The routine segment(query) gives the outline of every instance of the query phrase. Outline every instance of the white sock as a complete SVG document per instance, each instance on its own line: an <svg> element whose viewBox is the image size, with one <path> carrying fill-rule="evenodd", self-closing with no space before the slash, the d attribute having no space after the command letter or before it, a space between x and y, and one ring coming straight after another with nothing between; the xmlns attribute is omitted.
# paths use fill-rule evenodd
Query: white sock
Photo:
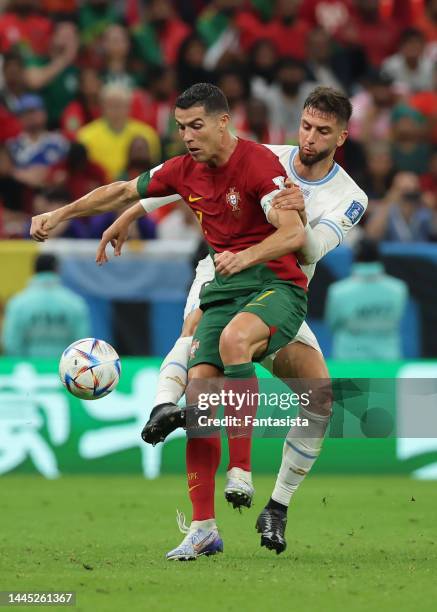
<svg viewBox="0 0 437 612"><path fill-rule="evenodd" d="M157 389L154 406L165 403L172 403L177 404L184 393L187 383L187 368L192 340L192 337L180 337L165 358L161 366L158 381Z"/></svg>
<svg viewBox="0 0 437 612"><path fill-rule="evenodd" d="M283 505L288 506L293 495L315 462L319 455L330 417L316 414L301 407L298 415L303 419L308 419L308 427L292 427L285 440L281 465L272 495L273 500Z"/></svg>

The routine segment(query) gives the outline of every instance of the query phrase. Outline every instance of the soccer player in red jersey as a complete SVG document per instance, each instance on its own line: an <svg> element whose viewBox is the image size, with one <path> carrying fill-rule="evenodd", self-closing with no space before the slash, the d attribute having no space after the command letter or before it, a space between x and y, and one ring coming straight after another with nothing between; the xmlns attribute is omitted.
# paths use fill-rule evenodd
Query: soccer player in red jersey
<svg viewBox="0 0 437 612"><path fill-rule="evenodd" d="M281 190L274 198L273 205L299 211L305 228L306 240L304 247L297 255L309 282L314 274L316 263L328 252L337 247L361 219L367 206L367 196L354 181L334 160L334 154L347 138L347 126L352 110L350 102L343 93L327 87L316 87L304 103L299 133L299 146L287 145L264 145L276 154L286 172L297 188ZM327 367L317 340L306 322L290 343L276 354L269 357L261 364L289 385L294 392L306 392L311 384L311 407L299 407L299 416L308 420L308 426L291 428L284 442L281 467L271 497L257 520L257 528L261 535L261 545L281 553L286 549L285 533L288 506L319 456L331 414L332 394ZM203 314L199 308L201 288L214 278L214 263L209 255L198 263L195 276L187 298L182 333L162 363L156 392L155 407L165 404L177 405L185 390L187 382L187 368L193 334ZM107 261L105 249L110 241L116 255L120 255L123 244L127 240L130 224L145 214L181 197L176 194L169 198L145 198L126 211L104 232L97 252L96 261L101 264ZM234 507L250 507L254 492L251 473L247 469L250 453L248 444L248 455L230 453L224 495ZM175 421L171 430L180 425Z"/></svg>
<svg viewBox="0 0 437 612"><path fill-rule="evenodd" d="M225 390L256 390L253 359L260 359L284 346L297 332L306 315L306 277L298 264L295 252L302 248L305 238L304 228L297 211L271 209L271 202L282 186L286 175L276 156L260 145L235 138L229 130L229 112L226 99L219 89L209 84L196 84L180 95L176 103L175 117L188 152L129 182L117 182L97 189L73 203L55 211L34 217L30 235L41 242L58 223L76 217L97 214L137 202L140 197L180 194L198 216L215 262L216 276L202 293L201 304L204 315L196 331L189 367L189 380L203 380L225 375ZM166 556L170 559L185 559L218 552L224 548L215 523L214 502L214 480L220 457L220 437L189 438L187 445L187 466L190 496L193 506L193 521L183 542ZM250 435L230 437L234 452L247 456ZM191 385L186 391L189 402L197 401L198 390ZM157 423L160 415L152 415Z"/></svg>

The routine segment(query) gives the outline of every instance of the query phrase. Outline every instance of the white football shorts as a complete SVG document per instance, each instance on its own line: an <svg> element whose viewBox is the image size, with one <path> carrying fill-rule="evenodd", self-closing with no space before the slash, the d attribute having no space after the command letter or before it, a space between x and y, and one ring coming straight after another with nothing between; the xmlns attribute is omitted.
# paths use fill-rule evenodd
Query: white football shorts
<svg viewBox="0 0 437 612"><path fill-rule="evenodd" d="M199 307L200 301L200 293L201 289L204 284L212 281L214 277L214 263L209 255L200 261L196 268L196 274L190 289L187 299L184 311L184 319L194 310ZM290 343L300 342L309 346L322 353L320 346L314 334L306 322L304 320L297 334ZM265 361L274 360L275 353L268 356Z"/></svg>

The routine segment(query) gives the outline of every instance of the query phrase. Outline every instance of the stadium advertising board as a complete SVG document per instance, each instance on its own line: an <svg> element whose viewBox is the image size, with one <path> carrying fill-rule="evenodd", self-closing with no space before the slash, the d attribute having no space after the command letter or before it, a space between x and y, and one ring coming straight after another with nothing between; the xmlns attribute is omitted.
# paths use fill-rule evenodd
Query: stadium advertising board
<svg viewBox="0 0 437 612"><path fill-rule="evenodd" d="M57 362L50 360L26 361L2 358L0 362L0 475L12 472L38 473L47 478L57 478L63 474L110 473L141 473L147 478L155 478L162 473L184 472L184 430L175 431L165 442L154 447L143 443L139 434L152 407L159 366L159 359L123 358L120 385L110 395L97 401L82 401L67 393L62 386L57 373ZM330 362L329 366L334 382L335 408L324 450L314 469L319 473L388 473L411 474L423 478L437 478L437 429L432 421L437 394L437 362L407 362L378 364ZM287 420L278 426L266 425L264 420L254 431L253 465L255 473L275 473L280 462L283 437L287 430ZM289 387L277 388L263 370L260 390L264 395L264 402L275 394L290 399ZM260 406L257 416L288 417L284 407L270 401L270 407Z"/></svg>

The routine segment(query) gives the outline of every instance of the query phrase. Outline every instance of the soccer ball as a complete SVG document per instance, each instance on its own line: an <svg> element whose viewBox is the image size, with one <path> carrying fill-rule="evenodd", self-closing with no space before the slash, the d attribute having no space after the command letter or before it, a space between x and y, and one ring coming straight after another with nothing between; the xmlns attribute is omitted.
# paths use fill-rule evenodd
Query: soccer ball
<svg viewBox="0 0 437 612"><path fill-rule="evenodd" d="M93 400L106 396L118 385L121 369L119 357L114 348L105 341L92 338L86 338L74 342L64 350L59 363L59 375L62 382L69 392L80 399Z"/></svg>

